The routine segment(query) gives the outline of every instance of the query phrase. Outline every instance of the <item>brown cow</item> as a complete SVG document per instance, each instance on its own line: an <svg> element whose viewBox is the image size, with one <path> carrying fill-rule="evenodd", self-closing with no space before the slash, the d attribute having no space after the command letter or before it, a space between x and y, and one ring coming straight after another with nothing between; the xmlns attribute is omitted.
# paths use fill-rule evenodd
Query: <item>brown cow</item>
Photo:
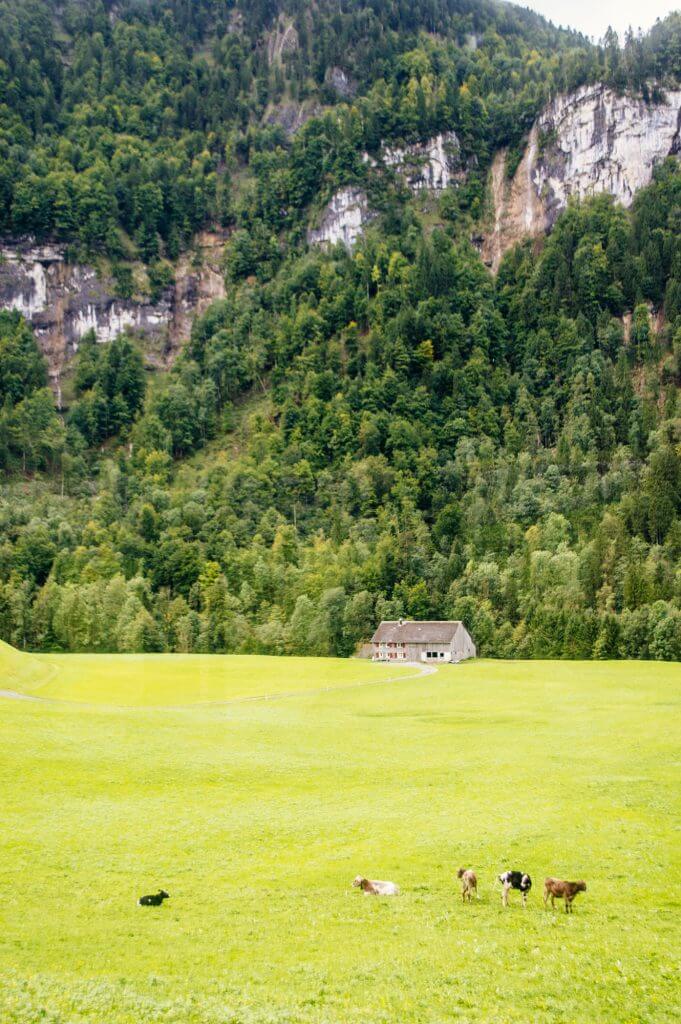
<svg viewBox="0 0 681 1024"><path fill-rule="evenodd" d="M467 899L471 903L473 893L478 897L477 888L477 879L473 870L469 869L460 868L457 873L457 878L461 879L462 885L462 898L465 903Z"/></svg>
<svg viewBox="0 0 681 1024"><path fill-rule="evenodd" d="M580 880L575 882L561 880L550 877L545 879L544 888L544 905L546 906L550 897L552 905L555 908L555 898L563 898L565 902L565 909L566 913L572 913L572 903L578 893L586 891L587 887L585 882Z"/></svg>

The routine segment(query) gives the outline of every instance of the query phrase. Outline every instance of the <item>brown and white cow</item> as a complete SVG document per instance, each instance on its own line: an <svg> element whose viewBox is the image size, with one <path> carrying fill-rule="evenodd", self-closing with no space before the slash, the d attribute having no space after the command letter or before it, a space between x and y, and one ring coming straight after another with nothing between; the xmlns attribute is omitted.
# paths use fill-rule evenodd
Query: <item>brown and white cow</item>
<svg viewBox="0 0 681 1024"><path fill-rule="evenodd" d="M352 885L361 889L365 895L395 896L399 894L399 887L394 883L389 881L371 880L359 875L353 881Z"/></svg>

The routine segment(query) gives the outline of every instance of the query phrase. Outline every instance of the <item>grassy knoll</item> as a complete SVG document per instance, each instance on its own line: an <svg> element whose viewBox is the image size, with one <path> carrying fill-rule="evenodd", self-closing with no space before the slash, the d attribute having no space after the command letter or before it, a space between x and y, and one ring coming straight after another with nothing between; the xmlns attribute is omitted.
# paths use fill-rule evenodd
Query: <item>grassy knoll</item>
<svg viewBox="0 0 681 1024"><path fill-rule="evenodd" d="M672 1022L679 1014L679 715L681 666L639 663L479 663L441 669L427 678L301 694L275 700L192 706L194 677L188 669L184 696L176 673L167 707L121 707L111 674L103 684L108 704L0 701L0 779L4 826L0 834L0 1020L15 1024L266 1024L415 1024L419 1022L613 1022ZM539 883L545 874L586 878L589 892L578 897L573 917L542 910ZM524 912L517 901L504 913L491 879L508 865L530 871L537 883ZM349 883L359 871L399 882L404 893L393 901L362 897ZM462 907L454 874L461 863L478 869L481 900ZM290 693L302 676L300 662L278 662L278 689ZM219 693L243 694L250 661L231 659L231 681ZM163 885L172 898L160 909L137 908L136 897ZM90 659L89 687L78 692L90 702L97 693L97 663ZM68 661L61 659L63 692L68 693ZM149 659L150 675L169 662ZM155 703L162 693L162 679L152 684Z"/></svg>
<svg viewBox="0 0 681 1024"><path fill-rule="evenodd" d="M53 674L54 670L47 661L39 656L20 652L0 640L0 690L11 690L22 693L28 694L47 684Z"/></svg>

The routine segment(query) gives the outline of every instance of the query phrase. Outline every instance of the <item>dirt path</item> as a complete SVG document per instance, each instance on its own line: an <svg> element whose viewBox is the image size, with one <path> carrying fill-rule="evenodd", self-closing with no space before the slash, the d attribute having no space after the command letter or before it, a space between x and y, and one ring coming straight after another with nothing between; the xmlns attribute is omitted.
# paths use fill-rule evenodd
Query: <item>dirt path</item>
<svg viewBox="0 0 681 1024"><path fill-rule="evenodd" d="M420 670L412 674L394 676L383 679L370 680L334 686L333 685L312 690L290 691L231 698L223 700L198 702L187 705L168 706L169 709L185 709L189 707L203 707L222 706L261 701L273 701L301 697L314 696L331 692L343 691L370 686L376 686L411 680L434 674L437 670L437 666L406 662L404 667L414 667Z"/></svg>

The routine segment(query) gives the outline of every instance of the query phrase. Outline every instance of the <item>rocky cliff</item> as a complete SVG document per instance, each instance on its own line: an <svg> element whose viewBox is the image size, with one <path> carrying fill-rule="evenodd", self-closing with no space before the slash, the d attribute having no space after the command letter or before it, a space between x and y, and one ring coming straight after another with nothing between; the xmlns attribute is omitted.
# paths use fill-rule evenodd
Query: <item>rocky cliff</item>
<svg viewBox="0 0 681 1024"><path fill-rule="evenodd" d="M189 333L193 317L202 312L213 300L224 296L224 281L220 265L224 240L220 235L204 233L197 240L194 252L181 258L177 265L174 284L154 303L142 298L122 299L117 297L114 280L107 274L100 274L93 266L68 263L64 248L57 245L35 245L28 241L0 244L0 309L18 309L32 324L39 344L47 359L50 377L59 398L61 374L84 334L93 329L99 342L108 342L127 329L138 332L146 337L145 353L149 364L159 366L169 365Z"/></svg>
<svg viewBox="0 0 681 1024"><path fill-rule="evenodd" d="M322 213L318 225L308 231L308 244L313 245L326 245L331 246L341 242L349 249L353 248L365 225L375 217L375 213L370 210L366 194L360 188L348 187L336 192Z"/></svg>
<svg viewBox="0 0 681 1024"><path fill-rule="evenodd" d="M550 229L572 195L581 198L606 191L625 206L630 205L636 192L650 182L654 166L666 157L681 152L681 91L669 91L657 102L646 103L641 98L617 95L605 86L594 85L555 99L533 125L525 152L512 180L508 181L506 173L506 152L497 153L492 165L491 186L494 216L493 227L483 243L483 257L496 270L504 252L523 237L539 235Z"/></svg>
<svg viewBox="0 0 681 1024"><path fill-rule="evenodd" d="M453 131L439 134L426 142L399 148L385 148L382 154L382 162L393 169L403 177L412 192L418 192L423 190L440 191L463 180L466 172L461 156L461 148L458 138Z"/></svg>
<svg viewBox="0 0 681 1024"><path fill-rule="evenodd" d="M462 160L460 143L454 131L440 134L425 142L402 147L384 147L376 159L364 153L364 162L379 173L388 169L397 174L414 194L426 191L437 192L464 181L466 174L466 168ZM370 208L366 195L360 188L348 187L336 192L322 213L318 225L308 230L308 243L312 245L326 244L331 245L341 242L351 249L362 233L364 226L376 216Z"/></svg>
<svg viewBox="0 0 681 1024"><path fill-rule="evenodd" d="M481 244L483 259L496 270L505 251L520 239L539 235L550 229L570 197L608 191L622 204L630 205L637 190L649 183L655 163L681 151L681 91L669 92L657 102L646 103L640 98L618 95L598 84L555 99L533 125L524 155L511 181L506 172L507 155L503 150L494 157L491 171L492 223ZM12 241L0 245L0 308L19 309L32 324L48 361L50 375L57 393L63 369L86 332L93 329L99 341L106 342L127 328L146 335L145 354L150 365L167 366L190 331L192 319L225 292L221 266L224 236L205 233L198 238L193 252L179 260L174 283L155 303L143 297L120 299L113 280L92 266L68 263L63 247ZM437 192L462 182L467 172L458 138L451 131L414 146L384 148L376 159L364 156L373 173L397 174L413 193ZM351 249L375 214L363 189L351 185L337 191L307 235L310 245L333 245L340 242Z"/></svg>

